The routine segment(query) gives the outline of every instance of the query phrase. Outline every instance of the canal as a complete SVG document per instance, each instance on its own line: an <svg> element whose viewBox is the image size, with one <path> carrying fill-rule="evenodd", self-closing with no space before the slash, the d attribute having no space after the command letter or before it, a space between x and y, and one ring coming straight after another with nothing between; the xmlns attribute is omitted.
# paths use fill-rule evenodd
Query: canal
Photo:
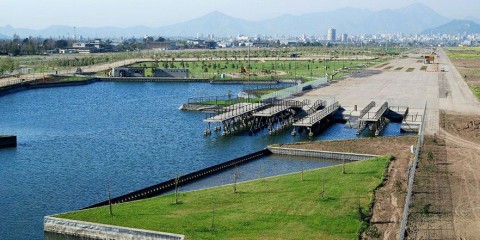
<svg viewBox="0 0 480 240"><path fill-rule="evenodd" d="M307 136L290 137L291 128L278 136L268 136L265 132L252 137L247 134L223 137L216 133L206 138L202 134L205 126L203 113L179 111L178 107L190 97L225 95L230 91L235 94L241 91L243 85L211 85L207 83L111 83L100 82L86 86L36 89L0 97L0 134L18 135L18 148L0 149L0 223L0 236L4 239L43 239L43 216L78 209L106 200L109 187L114 196L120 195L247 154L273 143L284 143L310 140ZM290 158L276 156L263 159L241 167L240 172L241 180L245 180L285 173L299 170L299 161L306 169L334 165L335 161L308 160L294 161ZM344 128L343 124L335 124L313 139L328 139L355 138L355 130ZM226 172L183 188L184 191L228 183L231 179L230 173ZM398 135L398 125L389 124L384 134Z"/></svg>

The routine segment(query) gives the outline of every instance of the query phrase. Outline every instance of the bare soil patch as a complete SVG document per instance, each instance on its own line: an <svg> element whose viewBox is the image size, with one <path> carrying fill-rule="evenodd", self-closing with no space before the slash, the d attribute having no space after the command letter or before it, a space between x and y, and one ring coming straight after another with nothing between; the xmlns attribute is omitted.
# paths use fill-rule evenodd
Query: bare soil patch
<svg viewBox="0 0 480 240"><path fill-rule="evenodd" d="M440 132L438 136L427 138L423 147L417 171L409 223L408 235L409 239L477 239L480 235L480 197L480 150L480 115L456 115L440 112Z"/></svg>
<svg viewBox="0 0 480 240"><path fill-rule="evenodd" d="M451 60L467 83L471 86L473 86L480 87L480 59L451 59Z"/></svg>
<svg viewBox="0 0 480 240"><path fill-rule="evenodd" d="M446 138L446 149L449 163L448 168L450 175L450 182L452 193L452 211L456 237L462 239L477 239L480 235L480 174L480 131L479 127L480 121L480 116L476 115L452 115L441 112L441 125L444 129L441 133Z"/></svg>
<svg viewBox="0 0 480 240"><path fill-rule="evenodd" d="M369 230L375 234L365 235L361 236L366 239L396 239L398 236L399 228L406 194L407 172L408 166L413 157L410 151L410 146L415 144L416 140L416 136L402 136L400 137L385 137L365 138L349 140L325 141L299 143L284 145L286 147L302 149L360 153L366 154L385 155L392 155L394 159L389 166L387 178L383 186L378 189L375 193L375 202L373 208L373 215L371 221L371 226Z"/></svg>

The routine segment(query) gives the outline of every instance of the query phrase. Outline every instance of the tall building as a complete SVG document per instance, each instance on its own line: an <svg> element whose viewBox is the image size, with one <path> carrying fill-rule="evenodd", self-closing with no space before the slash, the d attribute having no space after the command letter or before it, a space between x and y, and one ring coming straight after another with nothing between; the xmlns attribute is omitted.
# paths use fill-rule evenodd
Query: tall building
<svg viewBox="0 0 480 240"><path fill-rule="evenodd" d="M336 29L332 28L330 28L329 30L328 28L327 36L327 40L330 41L336 41Z"/></svg>
<svg viewBox="0 0 480 240"><path fill-rule="evenodd" d="M341 42L347 42L348 40L348 35L345 33L341 35Z"/></svg>

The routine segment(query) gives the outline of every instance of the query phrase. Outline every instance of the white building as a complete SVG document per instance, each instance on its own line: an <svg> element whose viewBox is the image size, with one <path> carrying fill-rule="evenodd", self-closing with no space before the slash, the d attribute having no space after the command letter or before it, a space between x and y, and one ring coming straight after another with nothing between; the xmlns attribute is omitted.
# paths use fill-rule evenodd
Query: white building
<svg viewBox="0 0 480 240"><path fill-rule="evenodd" d="M330 41L336 41L336 29L332 28L330 28L329 30L328 28L327 36L327 40Z"/></svg>

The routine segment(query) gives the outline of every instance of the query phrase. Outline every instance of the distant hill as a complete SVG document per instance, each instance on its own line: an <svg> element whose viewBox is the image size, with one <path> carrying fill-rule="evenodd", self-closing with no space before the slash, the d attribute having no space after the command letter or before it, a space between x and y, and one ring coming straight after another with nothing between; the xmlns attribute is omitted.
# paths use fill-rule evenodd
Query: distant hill
<svg viewBox="0 0 480 240"><path fill-rule="evenodd" d="M416 34L424 30L436 27L449 21L446 17L440 15L423 4L416 3L402 9L389 9L378 11L372 11L364 9L350 8L344 8L327 12L318 12L299 15L286 15L259 21L248 21L243 19L232 17L217 11L208 14L185 22L154 28L139 26L126 28L110 27L93 28L85 27L77 27L75 32L79 36L92 38L97 37L141 37L145 35L158 36L158 35L170 37L175 36L193 37L200 33L205 35L212 34L220 37L231 36L242 34L251 36L257 34L274 36L278 35L293 36L298 36L302 34L310 35L325 35L328 28L336 28L338 35L342 33L353 34L397 33ZM34 36L51 37L73 36L75 30L70 26L62 26L58 25L39 30L35 30L20 28L14 28L10 26L0 27L0 33L10 37L16 34L22 37Z"/></svg>
<svg viewBox="0 0 480 240"><path fill-rule="evenodd" d="M218 36L225 36L241 34L250 35L258 34L275 36L276 35L287 35L298 36L302 34L311 35L325 35L328 28L333 28L337 29L337 33L359 34L364 33L368 34L377 33L396 33L401 32L409 34L415 34L420 32L427 28L432 28L449 21L449 19L440 15L423 4L416 3L404 8L392 10L391 9L374 12L369 10L352 8L344 8L328 12L322 12L310 13L296 16L292 15L283 15L275 18L254 22L232 17L219 12L214 12L201 17L186 22L159 28L158 30L168 36L196 36L197 33L210 34L214 34Z"/></svg>
<svg viewBox="0 0 480 240"><path fill-rule="evenodd" d="M463 20L471 21L476 22L474 23L480 24L480 19L470 16L466 18Z"/></svg>
<svg viewBox="0 0 480 240"><path fill-rule="evenodd" d="M415 34L419 33L425 29L434 27L449 21L449 19L437 13L425 5L419 3L415 3L405 8L394 10L389 9L380 11L373 14L362 20L357 24L357 28L363 32L372 33L395 33L400 32L410 34Z"/></svg>
<svg viewBox="0 0 480 240"><path fill-rule="evenodd" d="M451 35L460 34L465 34L480 33L480 24L478 24L472 21L464 20L454 20L442 25L435 28L428 29L422 32L424 34L431 34L429 33L438 34L453 34Z"/></svg>

